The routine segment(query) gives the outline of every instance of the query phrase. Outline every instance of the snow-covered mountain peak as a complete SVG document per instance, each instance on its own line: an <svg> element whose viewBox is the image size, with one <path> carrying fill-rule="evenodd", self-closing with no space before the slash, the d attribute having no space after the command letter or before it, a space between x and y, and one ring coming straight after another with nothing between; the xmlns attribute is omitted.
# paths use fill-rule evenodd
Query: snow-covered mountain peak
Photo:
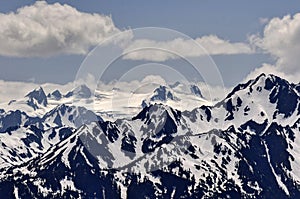
<svg viewBox="0 0 300 199"><path fill-rule="evenodd" d="M246 123L251 120L251 121L261 125L267 122L275 121L284 125L287 125L295 122L295 119L300 112L300 107L299 96L294 84L290 84L289 82L274 75L268 75L262 74L244 84L240 84L234 88L230 94L223 100L218 103L214 106L212 115L221 118L225 118L225 126L227 127L232 124L238 126Z"/></svg>
<svg viewBox="0 0 300 199"><path fill-rule="evenodd" d="M249 82L239 84L228 94L227 98L230 98L232 95L237 94L242 91L247 92L248 95L251 95L254 91L260 92L263 90L271 91L274 88L281 90L287 89L291 91L292 92L296 92L292 90L297 87L296 86L281 78L272 74L265 74L263 73L254 79L247 81Z"/></svg>
<svg viewBox="0 0 300 199"><path fill-rule="evenodd" d="M92 96L92 92L91 92L90 88L89 88L84 84L82 84L75 88L71 91L66 94L65 97L68 97L66 98L73 96L77 98L90 98Z"/></svg>
<svg viewBox="0 0 300 199"><path fill-rule="evenodd" d="M171 118L175 121L178 121L181 115L180 111L175 110L167 105L155 103L156 104L151 104L148 106L144 107L142 111L134 117L133 116L133 120L134 120L138 119L143 121L146 123L152 121L154 121L159 122L159 118L164 117L173 117Z"/></svg>
<svg viewBox="0 0 300 199"><path fill-rule="evenodd" d="M45 114L43 118L44 123L45 123L51 126L49 127L60 126L67 126L71 127L76 128L80 127L81 125L88 124L95 121L103 121L101 117L95 114L94 112L87 109L83 107L72 106L68 106L64 104L61 104Z"/></svg>
<svg viewBox="0 0 300 199"><path fill-rule="evenodd" d="M190 88L191 92L192 93L197 96L203 98L203 96L201 92L201 91L197 85L192 84L191 86L190 84Z"/></svg>
<svg viewBox="0 0 300 199"><path fill-rule="evenodd" d="M47 97L51 99L58 100L60 100L63 96L59 90L57 90L53 91L53 92L48 94Z"/></svg>
<svg viewBox="0 0 300 199"><path fill-rule="evenodd" d="M39 106L42 106L46 107L48 103L46 94L45 93L42 87L40 87L36 89L27 94L25 97L29 99L27 99L27 104L33 108L35 110L39 108Z"/></svg>
<svg viewBox="0 0 300 199"><path fill-rule="evenodd" d="M178 100L171 91L171 89L161 85L162 86L160 86L153 91L154 94L153 95L150 99L150 101L160 101L164 102L168 100Z"/></svg>

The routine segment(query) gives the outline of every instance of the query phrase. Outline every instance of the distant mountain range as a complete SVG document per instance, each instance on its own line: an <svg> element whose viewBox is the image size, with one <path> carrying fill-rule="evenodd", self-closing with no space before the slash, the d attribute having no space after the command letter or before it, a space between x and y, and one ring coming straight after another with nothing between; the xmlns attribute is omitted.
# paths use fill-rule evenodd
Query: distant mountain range
<svg viewBox="0 0 300 199"><path fill-rule="evenodd" d="M130 94L134 100L122 104L122 91L115 89L117 98L111 93L98 91L94 93L84 84L64 94L57 90L46 94L41 87L29 93L22 100L13 100L0 110L0 196L7 198L300 198L300 84L293 84L277 76L261 74L257 78L236 86L225 98L214 103L207 101L197 85L188 85L184 91L180 82L171 85L160 85L147 94L136 92ZM105 111L106 106L109 102L113 105L111 110ZM109 114L117 116L115 120Z"/></svg>
<svg viewBox="0 0 300 199"><path fill-rule="evenodd" d="M162 103L171 106L176 107L182 111L192 109L202 105L210 105L211 102L203 97L198 86L194 84L188 84L188 85L178 82L172 85L162 85L152 84L148 85L147 89L140 88L140 90L131 92L126 89L114 87L110 90L106 88L104 91L101 87L92 92L90 88L83 84L77 86L70 91L63 93L57 89L46 94L43 88L39 87L30 92L22 99L13 99L6 104L1 104L6 111L13 110L18 110L23 111L32 116L42 116L47 112L59 105L81 106L93 111L102 117L108 120L113 120L121 118L129 118L138 113L144 107L153 103Z"/></svg>

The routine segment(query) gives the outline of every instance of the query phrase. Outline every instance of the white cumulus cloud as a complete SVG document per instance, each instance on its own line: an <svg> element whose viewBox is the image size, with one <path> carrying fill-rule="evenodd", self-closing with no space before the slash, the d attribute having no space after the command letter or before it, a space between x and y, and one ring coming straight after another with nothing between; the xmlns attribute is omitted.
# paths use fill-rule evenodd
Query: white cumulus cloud
<svg viewBox="0 0 300 199"><path fill-rule="evenodd" d="M252 78L260 73L265 73L278 75L292 82L299 83L300 71L300 13L293 15L287 15L281 18L276 17L269 20L269 21L264 28L263 35L252 35L250 38L251 43L262 49L266 53L270 54L275 60L275 64L270 64L264 63L261 67L256 69L249 74L247 78Z"/></svg>
<svg viewBox="0 0 300 199"><path fill-rule="evenodd" d="M58 3L52 4L48 4L44 1L37 1L35 4L23 7L14 12L8 13L0 13L0 55L22 57L44 57L62 54L86 54L92 46L96 45L112 34L118 33L120 31L115 26L110 16L106 16L98 14L91 14L78 11L77 9L65 4L63 5Z"/></svg>
<svg viewBox="0 0 300 199"><path fill-rule="evenodd" d="M175 59L179 56L186 57L195 57L205 55L207 54L212 55L221 55L244 54L251 54L255 52L250 45L246 43L238 42L233 43L227 40L224 40L215 35L209 35L194 39L189 39L177 38L173 40L167 41L157 41L145 39L135 40L126 48L124 52L128 54L123 58L127 59L138 60L161 61L165 61L169 59Z"/></svg>

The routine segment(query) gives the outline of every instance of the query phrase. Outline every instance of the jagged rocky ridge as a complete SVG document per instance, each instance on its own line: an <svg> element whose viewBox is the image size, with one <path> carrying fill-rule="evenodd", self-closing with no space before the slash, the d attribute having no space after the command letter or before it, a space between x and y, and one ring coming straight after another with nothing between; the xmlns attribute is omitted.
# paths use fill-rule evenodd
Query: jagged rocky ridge
<svg viewBox="0 0 300 199"><path fill-rule="evenodd" d="M127 198L300 198L300 118L299 85L292 84L276 76L262 74L255 79L234 88L225 99L213 106L203 106L190 111L180 112L173 108L159 104L148 105L137 115L131 119L119 119L114 122L104 121L95 115L90 119L81 114L73 114L72 122L78 117L83 117L81 126L70 123L67 108L61 105L41 118L26 117L26 113L8 113L1 111L1 121L10 121L2 128L1 139L1 151L9 151L6 143L11 136L23 134L34 136L35 140L28 137L21 138L25 144L24 148L40 142L30 157L22 158L22 151L14 150L16 154L2 153L2 157L19 157L20 161L11 160L6 166L2 167L0 177L0 194L9 198ZM19 119L9 119L13 114L17 114ZM5 126L16 126L10 129ZM64 119L54 119L59 116Z"/></svg>

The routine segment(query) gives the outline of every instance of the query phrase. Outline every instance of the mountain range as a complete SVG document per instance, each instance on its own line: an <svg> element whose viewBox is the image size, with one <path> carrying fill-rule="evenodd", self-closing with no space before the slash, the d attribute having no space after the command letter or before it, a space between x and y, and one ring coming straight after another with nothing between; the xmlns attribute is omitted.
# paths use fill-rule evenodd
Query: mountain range
<svg viewBox="0 0 300 199"><path fill-rule="evenodd" d="M99 91L93 94L87 86L81 85L63 95L58 89L46 95L41 87L25 95L24 99L11 101L0 110L0 196L7 198L300 198L300 84L293 84L277 76L263 74L245 83L237 85L225 98L215 102L208 102L197 85L190 85L183 94L179 82L169 86L161 85L155 88L147 95L139 92L131 93L134 103L120 103L121 98L110 99L111 94ZM112 110L105 111L106 106L97 107L108 103L105 99L111 100ZM109 117L111 114L119 117Z"/></svg>

